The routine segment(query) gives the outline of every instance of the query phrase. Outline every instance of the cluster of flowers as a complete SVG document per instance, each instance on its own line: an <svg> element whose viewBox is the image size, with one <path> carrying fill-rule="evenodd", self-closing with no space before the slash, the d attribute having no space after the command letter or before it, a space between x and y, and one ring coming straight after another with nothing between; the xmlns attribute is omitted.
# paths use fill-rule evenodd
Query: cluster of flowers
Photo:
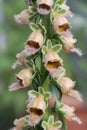
<svg viewBox="0 0 87 130"><path fill-rule="evenodd" d="M27 109L28 115L19 119L16 119L14 122L15 127L12 129L17 130L30 129L33 127L35 128L38 124L45 130L59 130L59 128L64 127L64 124L63 119L70 121L72 120L76 121L80 124L81 122L79 118L75 115L75 108L67 105L62 102L61 101L62 96L63 94L74 97L80 101L82 101L82 99L78 91L74 90L73 89L76 83L66 76L66 72L64 67L63 66L63 60L59 55L60 50L61 52L62 46L68 52L74 52L81 56L82 54L80 50L76 48L75 48L74 44L76 41L70 31L71 26L67 18L72 16L72 12L71 12L69 7L66 4L66 0L25 0L28 6L28 9L23 10L21 13L14 16L15 20L18 24L25 25L29 25L29 27L32 31L24 45L25 46L24 50L19 53L16 55L17 59L16 63L13 65L13 69L19 66L23 66L25 68L19 72L16 76L17 82L12 84L9 88L10 91L14 91L19 89L21 88L25 88L29 86L27 105Z"/></svg>

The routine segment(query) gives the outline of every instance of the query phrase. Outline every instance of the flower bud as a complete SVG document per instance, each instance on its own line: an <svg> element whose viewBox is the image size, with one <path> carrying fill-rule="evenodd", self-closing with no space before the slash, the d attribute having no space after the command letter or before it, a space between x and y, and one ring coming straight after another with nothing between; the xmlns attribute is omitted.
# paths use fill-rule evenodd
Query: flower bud
<svg viewBox="0 0 87 130"><path fill-rule="evenodd" d="M32 73L33 73L31 69L24 69L18 73L16 77L17 78L19 82L15 83L12 84L9 88L10 91L14 91L20 89L20 88L24 88L31 84L32 78L33 77Z"/></svg>
<svg viewBox="0 0 87 130"><path fill-rule="evenodd" d="M63 33L64 32L68 29L70 29L70 25L67 19L65 19L67 18L61 15L58 14L54 16L53 24L54 28L55 31L59 34Z"/></svg>
<svg viewBox="0 0 87 130"><path fill-rule="evenodd" d="M26 123L26 121L24 117L23 117L19 119L15 119L14 124L15 125L17 126L13 129L15 130L23 130L23 127Z"/></svg>
<svg viewBox="0 0 87 130"><path fill-rule="evenodd" d="M19 66L26 66L26 61L27 63L26 57L26 53L23 51L19 53L15 56L19 59L16 61L17 62L13 64L12 68L14 69Z"/></svg>
<svg viewBox="0 0 87 130"><path fill-rule="evenodd" d="M66 120L70 121L74 118L72 117L75 117L75 115L74 111L75 113L75 108L73 107L71 107L65 104L62 104L64 105L60 108L59 109L60 112L64 113L64 116Z"/></svg>
<svg viewBox="0 0 87 130"><path fill-rule="evenodd" d="M17 23L22 25L26 25L29 24L29 17L30 15L28 10L26 9L24 10L19 14L15 15L14 14L14 18L16 22Z"/></svg>
<svg viewBox="0 0 87 130"><path fill-rule="evenodd" d="M42 116L44 113L46 109L46 102L44 100L44 96L43 95L39 95L38 97L33 100L35 101L33 101L31 106L29 107L28 111L30 115L30 120L31 124L35 125L36 124L41 120Z"/></svg>
<svg viewBox="0 0 87 130"><path fill-rule="evenodd" d="M62 32L61 37L64 43L64 48L67 52L71 52L71 49L75 48L74 47L74 43L76 43L76 39L73 38L73 36L70 31L67 31L63 33Z"/></svg>
<svg viewBox="0 0 87 130"><path fill-rule="evenodd" d="M75 82L70 79L71 78L65 77L61 77L58 79L58 83L61 85L61 89L64 94L66 94L75 86Z"/></svg>
<svg viewBox="0 0 87 130"><path fill-rule="evenodd" d="M37 0L38 10L39 13L42 14L48 14L49 13L51 9L53 4L53 0Z"/></svg>
<svg viewBox="0 0 87 130"><path fill-rule="evenodd" d="M30 85L32 78L32 70L30 69L23 69L22 71L17 74L17 79L20 80L24 87L28 87L26 86Z"/></svg>
<svg viewBox="0 0 87 130"><path fill-rule="evenodd" d="M37 31L32 32L28 39L26 43L25 49L26 53L28 56L36 53L42 46L44 42L44 38L40 30L35 30Z"/></svg>
<svg viewBox="0 0 87 130"><path fill-rule="evenodd" d="M47 69L47 70L56 69L61 66L62 66L62 60L56 52L52 51L48 51L48 53L46 54L44 58L45 66Z"/></svg>

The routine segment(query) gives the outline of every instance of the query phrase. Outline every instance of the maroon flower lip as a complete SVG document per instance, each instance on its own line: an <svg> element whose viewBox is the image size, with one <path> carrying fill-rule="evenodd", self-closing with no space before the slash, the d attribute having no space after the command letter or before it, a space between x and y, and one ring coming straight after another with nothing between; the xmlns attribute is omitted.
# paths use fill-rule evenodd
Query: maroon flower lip
<svg viewBox="0 0 87 130"><path fill-rule="evenodd" d="M49 7L51 6L49 6L45 4L40 4L39 7L40 8L48 10L52 9Z"/></svg>
<svg viewBox="0 0 87 130"><path fill-rule="evenodd" d="M34 47L35 49L39 49L40 48L39 43L32 40L29 40L29 42L28 40L26 44L30 46L30 47Z"/></svg>
<svg viewBox="0 0 87 130"><path fill-rule="evenodd" d="M64 24L59 26L58 29L59 27L58 31L60 32L67 31L65 30L70 29L70 25L66 23Z"/></svg>
<svg viewBox="0 0 87 130"><path fill-rule="evenodd" d="M33 113L39 116L43 115L43 111L40 109L33 107L32 106L29 110L30 113Z"/></svg>
<svg viewBox="0 0 87 130"><path fill-rule="evenodd" d="M61 63L58 61L53 61L55 62L48 61L47 66L47 67L52 69L53 68L57 68L61 66Z"/></svg>

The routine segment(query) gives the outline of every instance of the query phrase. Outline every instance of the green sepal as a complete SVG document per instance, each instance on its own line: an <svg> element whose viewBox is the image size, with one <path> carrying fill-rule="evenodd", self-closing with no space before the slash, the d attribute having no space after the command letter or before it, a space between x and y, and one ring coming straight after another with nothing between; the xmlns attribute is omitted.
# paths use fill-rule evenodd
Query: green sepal
<svg viewBox="0 0 87 130"><path fill-rule="evenodd" d="M66 10L65 9L61 9L57 12L61 15L62 15L66 13Z"/></svg>
<svg viewBox="0 0 87 130"><path fill-rule="evenodd" d="M55 124L54 123L54 117L52 116L50 116L48 120L48 124L51 125Z"/></svg>
<svg viewBox="0 0 87 130"><path fill-rule="evenodd" d="M38 90L39 93L43 95L44 95L45 92L43 88L41 87L39 87Z"/></svg>
<svg viewBox="0 0 87 130"><path fill-rule="evenodd" d="M52 125L56 128L61 128L62 124L62 122L61 121L57 121Z"/></svg>
<svg viewBox="0 0 87 130"><path fill-rule="evenodd" d="M46 121L42 121L42 125L41 126L45 129L43 130L47 130L46 129L48 125Z"/></svg>
<svg viewBox="0 0 87 130"><path fill-rule="evenodd" d="M51 49L52 48L52 44L51 40L48 39L47 42L47 49Z"/></svg>
<svg viewBox="0 0 87 130"><path fill-rule="evenodd" d="M40 72L41 68L41 57L39 56L37 56L35 60L35 64L36 70L37 68Z"/></svg>
<svg viewBox="0 0 87 130"><path fill-rule="evenodd" d="M40 95L39 94L37 91L31 90L29 91L29 95L34 96L32 97L36 97Z"/></svg>
<svg viewBox="0 0 87 130"><path fill-rule="evenodd" d="M30 27L32 31L38 30L39 29L38 25L37 25L34 23L30 23L29 26Z"/></svg>
<svg viewBox="0 0 87 130"><path fill-rule="evenodd" d="M62 49L62 45L60 44L56 44L58 45L54 45L52 48L52 50L56 52L57 53Z"/></svg>
<svg viewBox="0 0 87 130"><path fill-rule="evenodd" d="M26 122L30 121L29 120L29 116L27 114L25 117Z"/></svg>
<svg viewBox="0 0 87 130"><path fill-rule="evenodd" d="M45 100L48 100L49 99L51 95L50 92L46 92L44 95Z"/></svg>
<svg viewBox="0 0 87 130"><path fill-rule="evenodd" d="M36 13L37 11L37 9L33 6L29 6L28 9L30 13Z"/></svg>
<svg viewBox="0 0 87 130"><path fill-rule="evenodd" d="M42 48L42 53L45 55L47 52L47 48L48 47L44 46Z"/></svg>
<svg viewBox="0 0 87 130"><path fill-rule="evenodd" d="M58 0L58 4L61 5L65 3L65 0Z"/></svg>

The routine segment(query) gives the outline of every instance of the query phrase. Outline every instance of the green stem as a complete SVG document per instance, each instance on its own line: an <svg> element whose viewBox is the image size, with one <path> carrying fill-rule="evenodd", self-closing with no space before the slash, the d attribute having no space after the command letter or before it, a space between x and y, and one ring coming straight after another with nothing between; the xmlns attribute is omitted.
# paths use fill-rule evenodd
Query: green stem
<svg viewBox="0 0 87 130"><path fill-rule="evenodd" d="M60 119L62 122L62 130L67 130L67 125L66 121L63 116L64 115L59 114Z"/></svg>
<svg viewBox="0 0 87 130"><path fill-rule="evenodd" d="M51 28L50 15L48 14L49 15L45 15L41 18L43 19L43 24L45 27L47 31L46 38L46 39L50 39L51 35Z"/></svg>

